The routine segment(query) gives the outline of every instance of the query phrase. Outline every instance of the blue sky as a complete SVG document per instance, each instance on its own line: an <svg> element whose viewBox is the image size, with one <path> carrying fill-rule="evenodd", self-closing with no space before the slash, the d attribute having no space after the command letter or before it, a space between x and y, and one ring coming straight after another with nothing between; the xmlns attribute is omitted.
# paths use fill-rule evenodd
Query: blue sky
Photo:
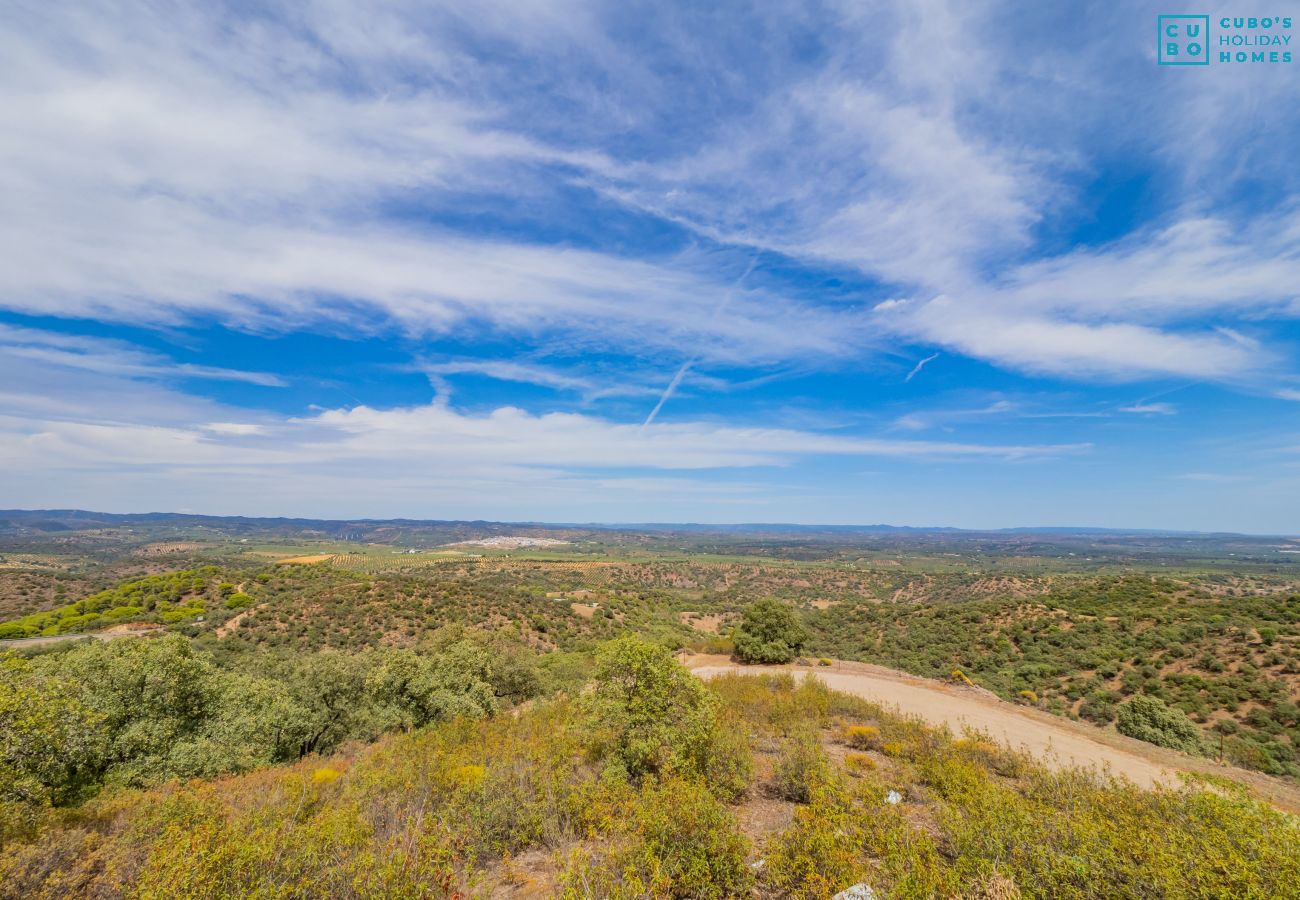
<svg viewBox="0 0 1300 900"><path fill-rule="evenodd" d="M1155 4L924 2L741 4L534 2L42 4L18 1L0 26L0 506L227 514L612 521L871 523L981 527L1072 525L1289 533L1300 530L1300 166L1300 63L1174 69L1155 65Z"/></svg>

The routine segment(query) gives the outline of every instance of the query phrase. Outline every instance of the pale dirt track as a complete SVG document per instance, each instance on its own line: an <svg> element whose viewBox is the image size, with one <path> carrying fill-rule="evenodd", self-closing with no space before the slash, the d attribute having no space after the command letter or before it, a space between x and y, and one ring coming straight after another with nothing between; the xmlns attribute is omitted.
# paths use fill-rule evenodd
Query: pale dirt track
<svg viewBox="0 0 1300 900"><path fill-rule="evenodd" d="M925 679L884 668L860 663L836 662L831 666L752 666L736 664L721 656L693 656L683 660L699 677L708 678L722 673L755 674L788 671L799 677L812 675L834 689L886 706L936 725L945 725L957 736L966 728L985 732L1000 742L1025 750L1054 768L1077 766L1105 769L1146 789L1158 784L1177 785L1179 772L1196 772L1228 777L1246 785L1262 799L1290 812L1300 812L1300 787L1286 781L1160 748L1112 732L1003 701L987 691Z"/></svg>

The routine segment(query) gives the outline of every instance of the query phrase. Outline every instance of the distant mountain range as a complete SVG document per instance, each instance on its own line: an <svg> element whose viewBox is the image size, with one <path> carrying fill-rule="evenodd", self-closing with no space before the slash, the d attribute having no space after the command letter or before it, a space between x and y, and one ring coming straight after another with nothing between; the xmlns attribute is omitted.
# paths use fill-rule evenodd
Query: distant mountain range
<svg viewBox="0 0 1300 900"><path fill-rule="evenodd" d="M144 527L148 528L209 529L228 534L313 534L347 540L372 539L373 533L397 530L456 536L540 531L711 534L734 536L747 535L820 535L827 536L932 534L937 535L1091 535L1165 537L1224 537L1245 535L1218 533L1087 527L1022 527L998 529L965 529L948 526L899 526L883 524L845 525L813 525L785 523L702 524L698 523L578 523L500 522L481 520L357 519L319 519L278 517L216 516L161 512L118 514L74 509L12 510L0 510L0 534L78 531L100 528Z"/></svg>

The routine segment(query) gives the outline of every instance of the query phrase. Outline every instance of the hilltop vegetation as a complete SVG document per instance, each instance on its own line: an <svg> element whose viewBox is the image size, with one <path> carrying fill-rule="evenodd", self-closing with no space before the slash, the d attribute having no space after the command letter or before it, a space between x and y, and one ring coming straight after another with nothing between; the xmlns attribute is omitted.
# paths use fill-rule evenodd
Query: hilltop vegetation
<svg viewBox="0 0 1300 900"><path fill-rule="evenodd" d="M97 591L105 586L98 581L75 576L65 572L12 568L0 570L0 622L5 622L35 612L39 612L66 605Z"/></svg>
<svg viewBox="0 0 1300 900"><path fill-rule="evenodd" d="M77 803L107 785L145 786L174 778L210 777L331 752L348 740L369 741L388 731L412 729L460 716L484 716L540 693L544 681L533 655L506 640L451 629L430 640L419 653L394 648L357 653L245 654L219 664L179 634L153 639L88 642L26 660L12 655L0 664L0 804L6 829L20 835L38 821L42 809Z"/></svg>
<svg viewBox="0 0 1300 900"><path fill-rule="evenodd" d="M349 572L328 561L313 565L270 565L247 558L135 578L61 606L0 623L0 637L77 633L126 622L150 622L181 632L220 662L267 651L284 654L417 647L450 624L494 633L507 628L515 641L540 651L580 651L624 633L640 634L671 646L739 654L752 661L788 659L794 652L872 662L931 677L948 678L955 671L1008 699L1109 727L1126 704L1136 696L1160 699L1201 730L1195 749L1241 766L1292 777L1300 775L1300 604L1293 581L1254 574L1051 576L917 574L789 562L540 560L504 556L442 559L435 564L387 574ZM749 644L738 628L770 599L777 614L796 610L806 637L782 649L763 637ZM85 577L68 582L84 591Z"/></svg>
<svg viewBox="0 0 1300 900"><path fill-rule="evenodd" d="M24 551L22 566L0 572L0 637L78 635L143 622L166 636L18 646L0 667L0 896L462 896L515 891L570 896L827 896L853 883L868 882L883 896L1286 895L1296 853L1294 820L1257 805L1229 785L1148 792L1081 773L1051 773L979 736L947 737L849 699L782 681L697 683L667 659L667 650L685 647L768 663L799 656L859 659L931 677L969 679L1009 700L1286 778L1300 777L1300 581L1259 564L1200 571L1084 572L1043 559L965 570L975 556L873 559L846 544L802 545L803 561L781 558L782 546L728 539L711 555L579 551L581 534L562 552L415 553L294 543L211 541L176 531L166 540L59 531L61 556ZM69 550L85 540L99 549L79 558Z"/></svg>
<svg viewBox="0 0 1300 900"><path fill-rule="evenodd" d="M927 576L925 582L940 584L939 598L915 599L913 579L768 566L639 564L583 567L513 560L494 565L443 566L418 575L360 576L319 566L285 568L248 587L256 602L224 637L216 639L222 613L194 632L201 645L221 654L240 646L307 650L413 645L448 622L492 630L508 626L537 649L578 650L622 633L635 632L673 645L725 652L738 651L750 661L783 661L795 653L868 661L931 677L948 678L955 670L1004 697L1105 726L1114 723L1123 704L1135 696L1154 696L1188 717L1203 731L1199 750L1248 768L1291 777L1300 773L1300 595L1273 585L1248 586L1220 579L1137 576L1057 578L1031 595L999 591L997 579ZM781 598L776 610L798 609L808 637L773 655L760 654L761 636L749 653L729 636L765 596ZM718 635L696 630L684 616L686 610L713 616L722 623ZM876 582L872 597L859 592L867 581Z"/></svg>
<svg viewBox="0 0 1300 900"><path fill-rule="evenodd" d="M143 621L174 624L220 608L236 609L251 603L251 598L241 593L235 584L218 580L219 571L215 566L201 569L175 572L133 580L45 612L34 613L0 625L0 638L19 638L37 636L53 636L91 630L126 621Z"/></svg>
<svg viewBox="0 0 1300 900"><path fill-rule="evenodd" d="M0 852L0 897L409 897L523 894L628 897L824 897L865 882L885 897L1295 896L1300 879L1300 835L1295 820L1232 792L1197 786L1146 792L1084 772L1052 773L975 735L956 739L807 681L798 685L788 678L723 678L706 685L696 682L659 647L625 639L600 652L601 685L594 694L545 699L512 716L479 707L411 731L394 730L377 743L222 779L107 789L81 805L50 813Z"/></svg>

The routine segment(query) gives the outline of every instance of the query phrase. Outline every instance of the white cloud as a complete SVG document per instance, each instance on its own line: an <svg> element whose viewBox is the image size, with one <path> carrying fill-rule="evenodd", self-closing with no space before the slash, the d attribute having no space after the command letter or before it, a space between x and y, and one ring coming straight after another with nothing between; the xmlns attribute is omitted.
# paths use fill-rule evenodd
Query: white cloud
<svg viewBox="0 0 1300 900"><path fill-rule="evenodd" d="M252 423L223 422L215 422L199 426L202 430L221 435L240 435L244 436L262 434L266 431L263 425Z"/></svg>
<svg viewBox="0 0 1300 900"><path fill-rule="evenodd" d="M892 423L891 430L919 431L937 427L946 427L954 423L984 419L1005 418L1022 413L1022 405L1005 399L996 399L982 406L970 408L954 408L912 412L899 417Z"/></svg>
<svg viewBox="0 0 1300 900"><path fill-rule="evenodd" d="M527 341L741 365L839 365L891 340L921 340L1017 371L1064 377L1138 379L1176 375L1255 384L1261 372L1289 365L1267 336L1268 319L1299 316L1300 217L1285 203L1244 223L1191 206L1121 240L1031 262L1038 228L1078 203L1066 176L1092 175L1090 110L1111 109L1119 83L1094 66L1101 49L1086 42L1066 61L1020 41L996 4L929 2L751 11L739 54L697 22L691 9L646 24L624 6L558 2L481 5L472 16L451 3L305 4L292 9L203 7L159 13L152 4L21 6L0 31L0 104L7 118L0 135L0 303L23 312L165 324L212 318L255 329L340 328L474 337L490 329ZM895 298L874 304L787 294L771 278L736 293L723 316L714 313L740 268L741 252L723 253L578 249L554 238L490 236L426 224L445 215L544 207L558 191L584 187L741 248L770 248L811 269L854 269L887 283ZM1125 149L1147 152L1170 118L1145 121L1167 89L1153 86L1151 96L1104 120ZM1084 43L1127 14L1114 13L1077 33ZM1216 109L1225 106L1236 77L1215 82ZM1227 158L1224 137L1194 165ZM654 39L632 49L624 35L649 30ZM54 363L58 347L22 351ZM1287 98L1295 89L1272 86L1267 96Z"/></svg>
<svg viewBox="0 0 1300 900"><path fill-rule="evenodd" d="M1221 218L1187 217L1160 231L1139 233L1101 248L1080 250L1020 267L1011 274L996 299L1010 308L1036 312L1081 313L1097 319L1114 316L1156 323L1194 319L1208 312L1271 313L1292 316L1300 314L1297 287L1300 280L1300 215L1295 210L1257 216L1244 230ZM1250 350L1259 344L1234 329L1220 327L1217 332Z"/></svg>
<svg viewBox="0 0 1300 900"><path fill-rule="evenodd" d="M1177 409L1172 404L1160 402L1137 402L1130 405L1118 408L1120 412L1142 415L1173 415L1177 413Z"/></svg>
<svg viewBox="0 0 1300 900"><path fill-rule="evenodd" d="M951 106L901 96L881 85L831 67L766 98L748 120L723 125L710 143L685 159L651 166L610 167L609 194L623 201L686 224L718 240L768 249L812 261L847 264L891 281L935 287L956 284L967 276L968 266L994 249L999 255L1026 243L1028 229L1039 216L1029 199L1045 190L1039 177L1007 150L960 125Z"/></svg>
<svg viewBox="0 0 1300 900"><path fill-rule="evenodd" d="M1257 372L1270 362L1273 355L1252 350L1214 331L1167 331L1147 325L1110 321L1085 322L1007 311L977 294L968 300L944 295L928 302L905 316L885 317L887 325L899 331L1013 369L1039 374L1085 377L1129 379L1173 375L1223 379L1230 379Z"/></svg>
<svg viewBox="0 0 1300 900"><path fill-rule="evenodd" d="M619 349L688 350L708 359L752 363L810 356L841 356L856 349L843 338L865 332L865 322L841 311L798 303L759 290L735 297L725 317L712 314L727 285L690 271L585 251L439 235L419 235L384 226L312 229L224 220L166 201L132 207L131 226L97 235L89 222L81 239L63 245L48 242L36 227L10 231L9 250L28 264L4 268L0 284L12 307L35 313L104 317L143 323L179 321L182 316L212 316L259 329L301 328L331 321L364 331L380 331L394 322L412 334L443 333L455 328L485 325L524 334L550 329L592 345L613 341ZM73 218L63 230L81 228Z"/></svg>
<svg viewBox="0 0 1300 900"><path fill-rule="evenodd" d="M278 376L269 373L238 370L186 363L178 363L163 356L142 351L124 342L0 324L0 359L38 366L47 373L54 369L68 369L96 373L100 375L143 378L190 378L206 380L232 381L272 387L282 387L286 383Z"/></svg>
<svg viewBox="0 0 1300 900"><path fill-rule="evenodd" d="M614 501L609 492L623 485L622 509L632 508L668 472L682 483L698 482L701 497L725 495L730 488L711 486L719 471L795 466L816 457L883 457L910 460L1014 461L1087 453L1088 445L991 444L903 440L699 421L644 426L575 413L534 414L511 406L471 415L442 402L392 409L332 409L301 417L250 416L197 400L186 419L182 394L161 406L172 410L169 420L138 422L132 411L142 398L157 399L157 386L122 380L110 386L119 406L95 409L95 398L64 400L60 416L39 413L39 408L60 406L35 396L16 408L0 393L0 488L12 503L39 506L52 503L119 508L130 497L129 508L185 506L212 510L278 512L309 508L343 514L380 513L384 502L398 501L402 510L436 517L439 499L458 497L457 515L470 514L473 491L487 504L530 503L545 495L575 508Z"/></svg>
<svg viewBox="0 0 1300 900"><path fill-rule="evenodd" d="M464 358L440 362L424 362L417 364L416 369L425 372L440 390L445 386L445 376L464 374L478 375L500 381L530 384L578 394L587 402L614 397L648 397L657 395L660 391L639 373L629 372L591 374L513 360Z"/></svg>
<svg viewBox="0 0 1300 900"><path fill-rule="evenodd" d="M1073 28L1069 53L1020 41L996 5L936 3L874 6L869 14L845 17L842 43L830 41L825 64L718 126L703 147L670 162L628 171L613 195L724 240L772 249L798 258L846 264L915 292L875 304L878 325L891 335L928 341L1021 373L1132 380L1169 375L1184 375L1252 385L1268 367L1291 366L1265 337L1269 319L1300 317L1300 215L1284 186L1241 214L1223 193L1238 175L1260 180L1260 171L1206 174L1206 161L1228 162L1241 134L1217 127L1189 154L1167 153L1161 140L1180 151L1188 145L1184 123L1172 113L1188 102L1185 89L1155 85L1133 103L1131 83L1106 77L1117 65L1111 44L1088 45L1129 16L1117 7L1112 20L1099 13L1090 27ZM1106 174L1089 152L1120 145L1132 164L1196 171L1185 196L1197 200L1113 242L1034 259L1034 230L1043 220L1078 210L1085 220L1097 214L1069 183ZM1246 149L1281 186L1296 179L1272 141L1255 141ZM1214 89L1217 106L1255 87L1231 76ZM1295 85L1262 88L1278 107L1296 102ZM927 53L925 66L917 64L918 48L946 47L960 33L961 53ZM1079 109L1105 110L1104 127L1079 124ZM1205 318L1249 321L1259 336ZM1146 158L1156 143L1161 159Z"/></svg>
<svg viewBox="0 0 1300 900"><path fill-rule="evenodd" d="M951 442L902 441L701 422L640 425L615 423L596 417L571 413L533 414L507 406L483 415L464 415L443 404L384 410L361 407L323 412L314 417L294 420L292 425L313 433L322 428L339 436L329 446L352 457L377 459L391 456L432 459L442 454L503 464L613 468L628 467L679 469L784 465L801 456L820 455L1011 459L1081 452L1082 445L987 445Z"/></svg>
<svg viewBox="0 0 1300 900"><path fill-rule="evenodd" d="M451 42L452 23L518 42L540 55L564 54L563 42L579 41L589 54L603 45L580 4L497 12L471 23L453 8L391 6L367 11L312 5L285 19L218 8L159 17L150 5L128 3L118 10L70 9L13 19L0 35L0 102L9 118L0 135L0 186L8 199L0 223L0 292L5 306L25 312L171 325L206 316L259 330L345 326L380 331L393 324L417 334L491 327L531 338L551 334L636 352L685 351L705 359L754 362L845 355L844 338L866 327L848 314L758 290L737 295L724 318L712 315L735 273L714 276L715 262L702 258L642 259L523 240L489 239L392 221L382 210L396 198L418 196L423 208L452 209L466 192L485 191L517 203L578 171L599 172L611 164L598 149L565 147L521 132L516 83ZM494 77L511 88L491 97L481 89ZM537 26L537 34L520 33L520 16Z"/></svg>

